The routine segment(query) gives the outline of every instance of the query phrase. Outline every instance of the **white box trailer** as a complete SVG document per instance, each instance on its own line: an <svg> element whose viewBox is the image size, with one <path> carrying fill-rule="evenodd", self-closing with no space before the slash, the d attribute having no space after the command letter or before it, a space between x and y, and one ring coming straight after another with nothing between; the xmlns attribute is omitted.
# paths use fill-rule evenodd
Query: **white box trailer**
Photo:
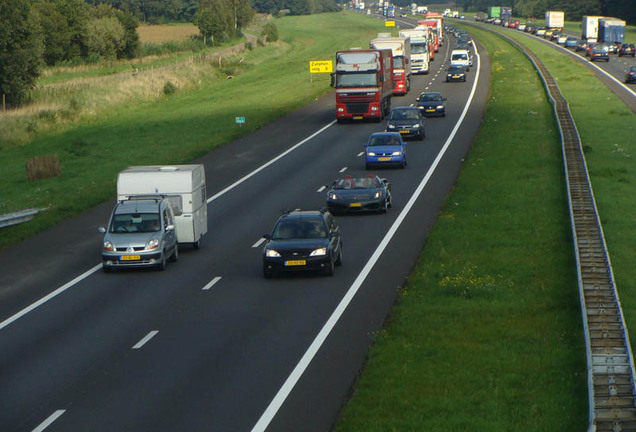
<svg viewBox="0 0 636 432"><path fill-rule="evenodd" d="M399 37L407 37L410 39L411 61L411 69L413 74L421 73L425 74L429 74L429 66L430 60L429 43L427 37L428 33L428 29L421 29L416 28L412 29L407 29L399 30Z"/></svg>
<svg viewBox="0 0 636 432"><path fill-rule="evenodd" d="M546 11L545 16L545 24L546 28L555 29L563 29L564 25L564 12L560 11Z"/></svg>
<svg viewBox="0 0 636 432"><path fill-rule="evenodd" d="M596 42L598 38L599 20L603 16L582 16L582 39L591 42Z"/></svg>
<svg viewBox="0 0 636 432"><path fill-rule="evenodd" d="M204 166L200 164L192 164L188 165L154 166L131 166L120 172L117 181L117 197L119 201L137 197L162 196L169 201L174 212L177 237L178 244L189 243L198 248L200 244L201 237L207 233L207 206L205 174Z"/></svg>

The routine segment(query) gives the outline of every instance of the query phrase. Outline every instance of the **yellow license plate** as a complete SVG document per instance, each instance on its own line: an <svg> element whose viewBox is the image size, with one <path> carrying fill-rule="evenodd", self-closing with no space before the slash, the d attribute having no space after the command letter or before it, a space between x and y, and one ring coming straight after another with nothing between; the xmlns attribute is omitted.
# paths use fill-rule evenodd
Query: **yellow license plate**
<svg viewBox="0 0 636 432"><path fill-rule="evenodd" d="M361 203L350 203L350 205L348 206L353 207L361 207Z"/></svg>
<svg viewBox="0 0 636 432"><path fill-rule="evenodd" d="M457 75L453 75L453 78L458 78L461 76Z"/></svg>
<svg viewBox="0 0 636 432"><path fill-rule="evenodd" d="M121 260L124 261L134 261L139 260L141 259L140 255L128 255L124 256L121 256Z"/></svg>
<svg viewBox="0 0 636 432"><path fill-rule="evenodd" d="M426 112L435 112L435 109L427 109Z"/></svg>
<svg viewBox="0 0 636 432"><path fill-rule="evenodd" d="M409 130L400 130L399 133L406 134L410 132Z"/></svg>
<svg viewBox="0 0 636 432"><path fill-rule="evenodd" d="M285 264L287 266L301 266L306 265L306 260L289 260L291 261L286 261Z"/></svg>
<svg viewBox="0 0 636 432"><path fill-rule="evenodd" d="M392 159L389 157L380 157L379 156L378 161L389 161Z"/></svg>
<svg viewBox="0 0 636 432"><path fill-rule="evenodd" d="M363 116L354 116L353 119L356 120L362 120L363 118Z"/></svg>

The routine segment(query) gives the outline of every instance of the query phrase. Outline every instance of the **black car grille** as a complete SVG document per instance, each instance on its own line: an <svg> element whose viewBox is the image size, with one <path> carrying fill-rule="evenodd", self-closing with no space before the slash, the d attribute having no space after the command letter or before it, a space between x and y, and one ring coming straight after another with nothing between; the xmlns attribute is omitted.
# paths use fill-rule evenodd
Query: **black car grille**
<svg viewBox="0 0 636 432"><path fill-rule="evenodd" d="M367 113L369 108L369 104L367 103L348 103L346 104L347 110L347 112L355 114L358 113Z"/></svg>
<svg viewBox="0 0 636 432"><path fill-rule="evenodd" d="M127 252L129 248L125 247L117 247L116 250L118 252ZM144 246L141 246L137 247L133 247L133 251L137 252L138 251L142 251L146 248Z"/></svg>

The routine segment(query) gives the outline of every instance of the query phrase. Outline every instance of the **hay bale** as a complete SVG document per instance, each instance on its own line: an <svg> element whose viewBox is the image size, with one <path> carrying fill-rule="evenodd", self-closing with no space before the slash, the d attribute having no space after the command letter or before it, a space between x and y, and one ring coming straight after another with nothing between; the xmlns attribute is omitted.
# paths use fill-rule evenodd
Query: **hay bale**
<svg viewBox="0 0 636 432"><path fill-rule="evenodd" d="M33 181L48 178L59 176L61 175L61 166L56 154L51 154L47 155L35 156L28 159L26 165L28 181Z"/></svg>

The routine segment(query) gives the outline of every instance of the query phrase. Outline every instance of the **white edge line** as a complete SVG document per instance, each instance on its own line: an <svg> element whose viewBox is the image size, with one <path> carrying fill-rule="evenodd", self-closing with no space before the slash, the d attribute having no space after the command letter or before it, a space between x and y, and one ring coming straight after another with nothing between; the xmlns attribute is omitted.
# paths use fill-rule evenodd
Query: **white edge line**
<svg viewBox="0 0 636 432"><path fill-rule="evenodd" d="M66 410L57 410L51 415L43 422L32 431L33 432L42 432L63 414L64 414Z"/></svg>
<svg viewBox="0 0 636 432"><path fill-rule="evenodd" d="M222 277L220 276L216 276L205 286L201 289L204 290L208 290L218 282L220 281Z"/></svg>
<svg viewBox="0 0 636 432"><path fill-rule="evenodd" d="M348 168L349 167L344 167L338 172L342 173L345 172Z"/></svg>
<svg viewBox="0 0 636 432"><path fill-rule="evenodd" d="M326 189L326 185L325 187L324 185L320 187L317 191L318 193L322 192Z"/></svg>
<svg viewBox="0 0 636 432"><path fill-rule="evenodd" d="M359 152L361 153L358 153L357 157L362 157L360 156L364 155L364 152Z"/></svg>
<svg viewBox="0 0 636 432"><path fill-rule="evenodd" d="M253 176L287 155L313 138L321 133L328 128L335 124L337 120L333 120L333 121L323 127L308 137L299 142L263 165L253 171L242 178L233 183L211 197L206 200L208 204L226 193L239 185Z"/></svg>
<svg viewBox="0 0 636 432"><path fill-rule="evenodd" d="M264 432L276 414L330 333L337 323L377 261L425 187L445 154L461 125L471 105L479 80L480 72L478 68L469 98L459 119L445 143L427 173L418 186L414 193L389 230L369 260L314 340L264 412L250 432ZM475 48L475 54L480 62L480 55Z"/></svg>
<svg viewBox="0 0 636 432"><path fill-rule="evenodd" d="M263 237L261 237L257 242L252 245L252 248L256 248L260 246L266 239Z"/></svg>
<svg viewBox="0 0 636 432"><path fill-rule="evenodd" d="M65 291L74 285L102 268L102 264L100 263L72 280L29 306L0 323L0 331L4 328L33 310Z"/></svg>
<svg viewBox="0 0 636 432"><path fill-rule="evenodd" d="M156 330L152 330L154 331L151 331L142 339L133 346L132 349L139 349L144 346L147 342L155 336L159 332Z"/></svg>

